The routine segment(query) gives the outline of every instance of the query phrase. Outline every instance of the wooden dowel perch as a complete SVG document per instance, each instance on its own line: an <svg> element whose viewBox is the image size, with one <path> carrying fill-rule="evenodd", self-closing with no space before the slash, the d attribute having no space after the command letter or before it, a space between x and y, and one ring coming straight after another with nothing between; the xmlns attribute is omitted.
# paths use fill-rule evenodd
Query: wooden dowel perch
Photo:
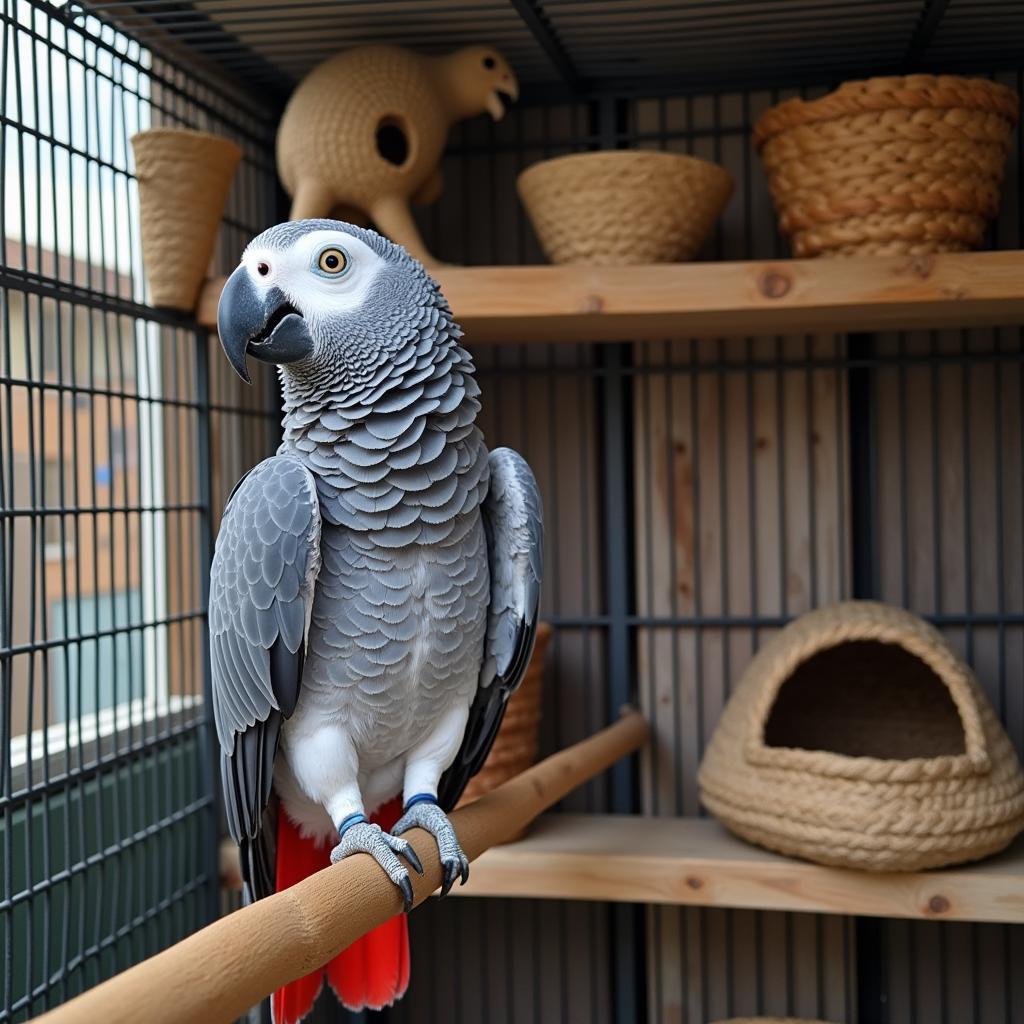
<svg viewBox="0 0 1024 1024"><path fill-rule="evenodd" d="M274 990L328 962L355 939L403 910L400 893L369 855L356 855L321 871L293 887L226 916L179 943L37 1019L44 1024L176 1024L194 1022L230 1024ZM502 843L578 786L644 744L649 730L641 714L628 709L616 724L552 756L468 806L454 811L450 817L464 851L471 861L493 845ZM441 872L435 839L418 828L406 834L423 863L424 876L412 875L416 906L441 885Z"/></svg>

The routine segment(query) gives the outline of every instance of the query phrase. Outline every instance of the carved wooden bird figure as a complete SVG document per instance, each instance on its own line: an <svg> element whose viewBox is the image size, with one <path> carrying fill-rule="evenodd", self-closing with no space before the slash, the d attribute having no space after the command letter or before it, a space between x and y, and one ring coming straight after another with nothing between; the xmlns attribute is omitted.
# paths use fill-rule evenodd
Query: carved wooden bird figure
<svg viewBox="0 0 1024 1024"><path fill-rule="evenodd" d="M518 83L507 61L491 46L471 46L444 56L427 56L394 46L369 46L347 50L315 68L298 86L284 111L277 138L277 164L283 184L293 199L290 220L325 217L333 213L350 221L369 216L379 231L403 246L426 266L438 264L425 247L410 211L410 202L425 204L435 201L443 191L439 163L451 124L487 111L496 121L504 115L503 96L514 99L518 96Z"/></svg>

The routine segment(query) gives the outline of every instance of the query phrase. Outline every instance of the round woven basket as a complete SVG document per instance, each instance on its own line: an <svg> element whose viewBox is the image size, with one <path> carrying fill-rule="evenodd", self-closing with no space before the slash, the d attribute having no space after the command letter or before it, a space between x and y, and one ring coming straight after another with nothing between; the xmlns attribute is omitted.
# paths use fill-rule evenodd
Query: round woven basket
<svg viewBox="0 0 1024 1024"><path fill-rule="evenodd" d="M459 805L471 802L527 769L536 761L543 685L544 660L553 631L548 623L540 622L537 628L535 646L522 681L509 700L503 720L489 755L482 768L469 782Z"/></svg>
<svg viewBox="0 0 1024 1024"><path fill-rule="evenodd" d="M642 264L694 259L733 191L733 180L727 171L713 163L684 155L657 151L621 150L583 153L549 159L530 166L519 175L517 187L545 253L553 263L600 265Z"/></svg>
<svg viewBox="0 0 1024 1024"><path fill-rule="evenodd" d="M997 212L1006 157L1019 106L1018 95L1004 86L984 80L947 76L915 75L847 82L831 94L813 101L790 99L768 110L755 125L754 136L764 164L782 232L789 236L796 256L873 254L880 255L920 254L968 249L980 245L987 224Z"/></svg>
<svg viewBox="0 0 1024 1024"><path fill-rule="evenodd" d="M723 714L699 771L703 803L734 833L771 849L826 864L873 870L917 870L977 859L1003 849L1024 827L1024 777L1011 744L971 672L933 627L909 612L873 602L847 602L816 611L795 620L765 644L750 663Z"/></svg>
<svg viewBox="0 0 1024 1024"><path fill-rule="evenodd" d="M144 131L131 137L139 189L142 252L153 305L190 311L194 309L200 286L206 274L234 172L242 154L237 144L218 136L186 129L161 128Z"/></svg>

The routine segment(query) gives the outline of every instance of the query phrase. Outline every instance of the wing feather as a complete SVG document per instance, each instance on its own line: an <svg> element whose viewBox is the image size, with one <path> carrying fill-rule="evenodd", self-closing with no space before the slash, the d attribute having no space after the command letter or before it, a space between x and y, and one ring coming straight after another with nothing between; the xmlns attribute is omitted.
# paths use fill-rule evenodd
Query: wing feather
<svg viewBox="0 0 1024 1024"><path fill-rule="evenodd" d="M474 700L460 750L440 781L438 800L447 811L455 806L470 778L477 773L488 756L504 714L508 700L523 678L535 642L543 558L542 502L533 474L525 460L511 449L499 448L489 454L490 486L482 511L487 538L491 587L484 655L477 695Z"/></svg>
<svg viewBox="0 0 1024 1024"><path fill-rule="evenodd" d="M305 652L305 634L320 562L320 512L313 475L296 459L277 455L262 462L239 482L227 504L219 532L210 574L210 637L213 710L222 757L222 780L228 829L240 848L243 879L251 896L258 899L274 891L274 835L268 824L274 760L283 719L291 716L298 698Z"/></svg>

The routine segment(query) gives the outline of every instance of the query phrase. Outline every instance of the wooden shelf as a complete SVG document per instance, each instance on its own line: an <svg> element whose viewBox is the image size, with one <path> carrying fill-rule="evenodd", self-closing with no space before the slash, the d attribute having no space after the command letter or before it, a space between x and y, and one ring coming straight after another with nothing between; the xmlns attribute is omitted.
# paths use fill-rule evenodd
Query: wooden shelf
<svg viewBox="0 0 1024 1024"><path fill-rule="evenodd" d="M435 273L470 343L540 341L616 341L654 338L837 332L1024 324L1024 251L1000 251L915 257L674 264L620 267L532 266L438 268ZM196 310L200 323L215 328L217 304L224 278L208 281Z"/></svg>
<svg viewBox="0 0 1024 1024"><path fill-rule="evenodd" d="M1019 840L1010 850L978 864L932 872L879 874L823 867L772 854L732 837L715 820L567 814L542 816L524 840L488 851L473 864L469 884L451 890L469 896L569 899L759 909L909 918L1024 923L1024 841Z"/></svg>

